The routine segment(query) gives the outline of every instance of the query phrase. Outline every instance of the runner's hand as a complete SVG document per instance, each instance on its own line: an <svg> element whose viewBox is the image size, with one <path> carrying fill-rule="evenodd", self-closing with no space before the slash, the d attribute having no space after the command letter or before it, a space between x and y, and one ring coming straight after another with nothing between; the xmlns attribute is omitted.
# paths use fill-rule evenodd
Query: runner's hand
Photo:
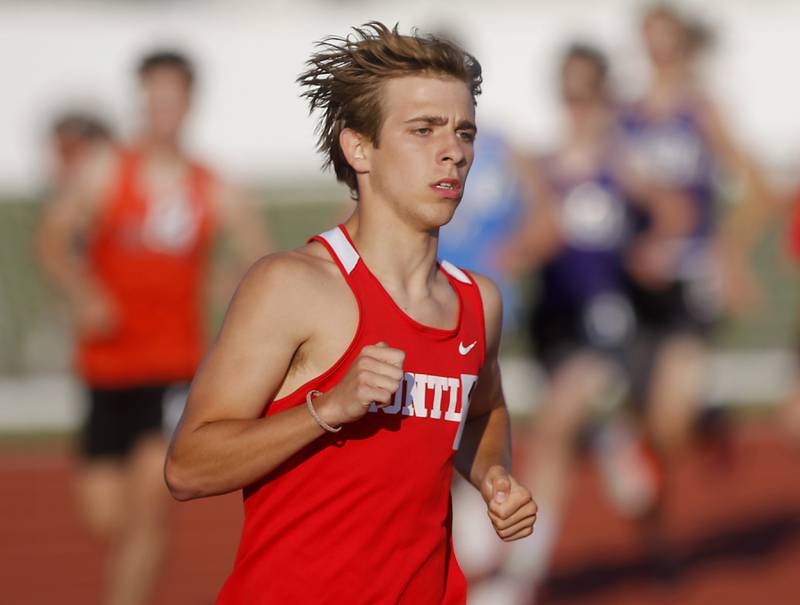
<svg viewBox="0 0 800 605"><path fill-rule="evenodd" d="M508 542L529 536L533 533L533 527L536 520L538 508L528 489L519 484L501 465L491 466L484 479L480 491L487 504L488 514L498 536Z"/></svg>
<svg viewBox="0 0 800 605"><path fill-rule="evenodd" d="M89 289L76 298L72 303L73 316L77 330L82 336L91 337L102 337L111 335L117 325L117 315L113 304L109 298L103 291L95 289Z"/></svg>
<svg viewBox="0 0 800 605"><path fill-rule="evenodd" d="M405 354L402 350L392 348L381 342L374 345L365 346L359 354L340 383L328 392L314 400L315 408L326 423L336 426L358 420L364 416L373 402L380 408L389 404L400 385L403 377L403 365Z"/></svg>

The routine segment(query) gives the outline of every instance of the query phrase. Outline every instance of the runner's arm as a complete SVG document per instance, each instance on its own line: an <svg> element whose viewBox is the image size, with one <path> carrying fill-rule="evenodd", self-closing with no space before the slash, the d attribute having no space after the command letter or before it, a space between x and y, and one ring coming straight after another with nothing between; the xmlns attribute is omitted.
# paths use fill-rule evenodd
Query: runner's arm
<svg viewBox="0 0 800 605"><path fill-rule="evenodd" d="M261 257L273 251L273 247L263 215L252 196L244 190L225 181L215 179L211 198L222 236L226 243L225 254L214 254L210 277L207 281L207 295L214 306L223 309L227 306L237 285L248 268Z"/></svg>
<svg viewBox="0 0 800 605"><path fill-rule="evenodd" d="M193 382L186 409L168 451L165 469L166 481L173 495L182 500L219 494L243 488L263 478L294 454L326 432L302 404L264 417L263 412L279 391L295 354L302 344L312 339L316 328L312 318L330 317L330 299L322 294L328 286L326 273L312 267L299 253L283 253L261 259L247 274L232 301L219 336L211 348ZM339 384L314 400L314 408L324 422L333 427L362 418L373 401L381 405L388 404L403 377L403 352L382 345L364 347Z"/></svg>
<svg viewBox="0 0 800 605"><path fill-rule="evenodd" d="M505 541L512 541L526 537L532 534L537 512L537 506L527 488L519 484L511 473L511 446L509 418L502 391L498 361L498 354L502 321L502 301L496 285L483 276L475 275L483 300L487 334L486 338L487 348L485 362L472 397L468 416L465 422L461 444L455 460L456 468L479 490L487 505L488 514L498 536Z"/></svg>
<svg viewBox="0 0 800 605"><path fill-rule="evenodd" d="M722 160L723 167L742 187L742 200L724 225L724 231L730 231L735 240L735 245L750 250L780 207L769 183L760 166L736 141L718 108L707 98L703 98L701 106L700 125L716 156Z"/></svg>
<svg viewBox="0 0 800 605"><path fill-rule="evenodd" d="M265 405L275 397L297 348L310 336L308 324L303 318L304 279L293 279L308 272L301 262L286 255L272 255L257 262L248 272L234 295L219 335L211 347L193 381L186 408L171 443L166 460L165 477L171 492L178 499L182 500L234 491L258 480L304 446L326 432L302 405L266 418L262 417Z"/></svg>
<svg viewBox="0 0 800 605"><path fill-rule="evenodd" d="M214 201L216 205L222 228L228 238L237 261L241 266L243 271L262 256L272 251L273 246L266 226L266 222L252 195L243 189L225 181L219 181L214 188Z"/></svg>
<svg viewBox="0 0 800 605"><path fill-rule="evenodd" d="M483 303L486 328L486 350L485 361L471 400L468 417L465 421L460 447L455 459L456 469L467 479L479 489L489 468L493 466L500 466L510 472L511 468L511 447L509 418L501 385L498 358L502 320L502 304L501 297L496 285L486 277L472 273L480 288Z"/></svg>
<svg viewBox="0 0 800 605"><path fill-rule="evenodd" d="M563 244L563 239L555 193L546 181L540 160L518 153L514 154L514 166L518 176L523 203L521 216L516 230L502 247L499 253L499 262L504 271L511 275L519 275L535 269L545 263L559 251Z"/></svg>
<svg viewBox="0 0 800 605"><path fill-rule="evenodd" d="M42 217L35 236L36 253L43 271L49 280L65 295L75 326L80 334L96 336L109 334L115 329L117 322L116 310L104 287L92 273L86 258L86 244L91 235L93 224L109 190L116 166L117 156L110 144L97 147L79 166L76 175L45 204Z"/></svg>
<svg viewBox="0 0 800 605"><path fill-rule="evenodd" d="M741 193L739 202L726 214L715 240L715 249L722 276L722 283L726 301L731 310L741 312L749 311L761 301L762 295L756 274L750 266L750 257L767 228L782 215L784 207L779 196L775 194L763 171L754 158L739 146L718 109L709 99L704 98L701 105L700 124L716 156L722 160L723 167L738 183Z"/></svg>
<svg viewBox="0 0 800 605"><path fill-rule="evenodd" d="M35 246L40 265L49 280L65 294L73 307L77 307L100 288L88 269L83 247L75 244L87 238L103 196L109 188L115 160L112 148L105 146L99 147L81 163L74 178L58 191L45 204L35 237Z"/></svg>

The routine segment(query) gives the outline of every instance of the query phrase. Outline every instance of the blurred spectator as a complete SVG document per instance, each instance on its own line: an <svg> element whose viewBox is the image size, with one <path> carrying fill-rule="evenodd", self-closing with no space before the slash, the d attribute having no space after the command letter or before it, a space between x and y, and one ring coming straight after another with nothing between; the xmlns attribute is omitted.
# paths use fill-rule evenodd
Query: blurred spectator
<svg viewBox="0 0 800 605"><path fill-rule="evenodd" d="M185 390L203 355L205 341L201 308L213 238L222 227L230 236L242 268L268 250L263 226L241 194L187 155L181 143L182 128L191 106L195 75L193 64L183 54L169 50L152 52L142 59L138 71L144 110L143 128L133 145L96 145L79 158L73 158L69 133L96 130L83 120L69 120L59 126L62 155L74 176L60 186L45 211L37 238L42 268L65 295L73 315L76 333L76 369L86 388L89 412L80 440L81 463L78 487L79 506L91 531L110 546L106 603L117 605L145 604L162 567L168 494L162 477L167 439L182 409Z"/></svg>

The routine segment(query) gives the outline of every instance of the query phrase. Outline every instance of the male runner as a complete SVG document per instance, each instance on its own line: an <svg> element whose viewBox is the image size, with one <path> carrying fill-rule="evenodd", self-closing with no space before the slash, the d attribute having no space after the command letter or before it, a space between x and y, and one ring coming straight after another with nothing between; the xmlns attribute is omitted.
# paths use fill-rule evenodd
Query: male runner
<svg viewBox="0 0 800 605"><path fill-rule="evenodd" d="M562 525L561 519L568 501L579 434L600 401L612 398L627 370L626 351L634 329L633 313L625 295L622 266L629 229L626 194L620 173L613 91L608 79L609 65L603 51L581 42L568 45L560 61L558 87L565 115L566 131L558 147L530 165L537 182L536 199L507 248L505 260L510 269L537 271L529 327L533 350L548 379L540 408L524 428L531 440L524 457L524 475L534 488L541 509L538 540L513 545L498 583L507 583L508 603L531 603L533 592L545 581Z"/></svg>
<svg viewBox="0 0 800 605"><path fill-rule="evenodd" d="M138 66L145 111L144 128L138 140L128 149L109 144L97 146L45 210L38 243L42 264L49 277L66 293L77 329L76 368L88 391L89 413L80 444L82 459L78 486L79 504L91 531L110 544L110 559L106 604L134 605L146 602L158 572L164 549L164 520L169 499L162 477L167 436L162 429L178 411L164 409L170 401L182 405L181 391L195 373L204 349L202 305L212 237L220 226L230 232L243 265L264 254L267 243L257 220L236 192L186 155L181 144L181 130L191 102L194 70L187 58L168 50L147 55Z"/></svg>
<svg viewBox="0 0 800 605"><path fill-rule="evenodd" d="M511 477L508 416L501 389L497 358L502 311L498 289L488 280L437 260L438 230L454 215L472 159L476 131L474 105L481 81L478 61L458 47L434 37L407 36L371 22L348 37L323 41L300 80L312 109L321 109L319 148L357 200L356 210L346 223L314 238L305 247L264 258L251 269L237 291L222 329L194 381L187 406L167 458L166 477L173 494L182 500L244 489L245 524L234 568L217 603L465 603L467 586L452 552L450 486L453 465L480 490L497 533L506 541L531 535L537 509L528 491Z"/></svg>
<svg viewBox="0 0 800 605"><path fill-rule="evenodd" d="M705 90L697 73L698 60L710 42L710 33L691 16L668 4L657 4L644 14L641 25L653 78L644 96L621 112L629 178L638 181L640 190L630 196L643 211L637 213L634 239L627 255L628 288L636 311L641 352L637 357L644 363L634 384L634 394L645 406L647 431L654 446L665 462L684 447L690 436L700 401L708 362L709 340L724 311L743 310L752 294L740 236L731 237L731 220L720 226L717 209L720 177L737 182L744 206L770 206L771 191L760 168L729 132L729 127Z"/></svg>

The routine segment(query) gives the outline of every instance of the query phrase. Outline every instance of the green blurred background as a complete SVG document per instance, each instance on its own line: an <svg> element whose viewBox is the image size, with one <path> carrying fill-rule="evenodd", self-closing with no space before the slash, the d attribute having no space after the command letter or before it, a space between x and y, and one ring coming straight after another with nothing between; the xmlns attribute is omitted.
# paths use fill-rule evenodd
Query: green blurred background
<svg viewBox="0 0 800 605"><path fill-rule="evenodd" d="M66 371L69 363L69 326L56 294L44 283L33 253L32 240L42 203L35 200L5 200L0 203L0 376L17 376L36 373ZM717 332L716 343L721 349L782 349L794 346L797 310L800 306L800 284L793 263L788 259L782 225L777 225L756 250L753 265L766 294L763 303L751 316L726 320ZM277 248L286 249L300 245L310 236L341 220L348 208L345 191L332 187L327 189L302 189L262 190L259 197L265 201L261 208ZM524 339L512 332L508 336L507 351L524 352ZM208 309L213 331L224 309ZM225 255L227 246L222 240L215 254Z"/></svg>

